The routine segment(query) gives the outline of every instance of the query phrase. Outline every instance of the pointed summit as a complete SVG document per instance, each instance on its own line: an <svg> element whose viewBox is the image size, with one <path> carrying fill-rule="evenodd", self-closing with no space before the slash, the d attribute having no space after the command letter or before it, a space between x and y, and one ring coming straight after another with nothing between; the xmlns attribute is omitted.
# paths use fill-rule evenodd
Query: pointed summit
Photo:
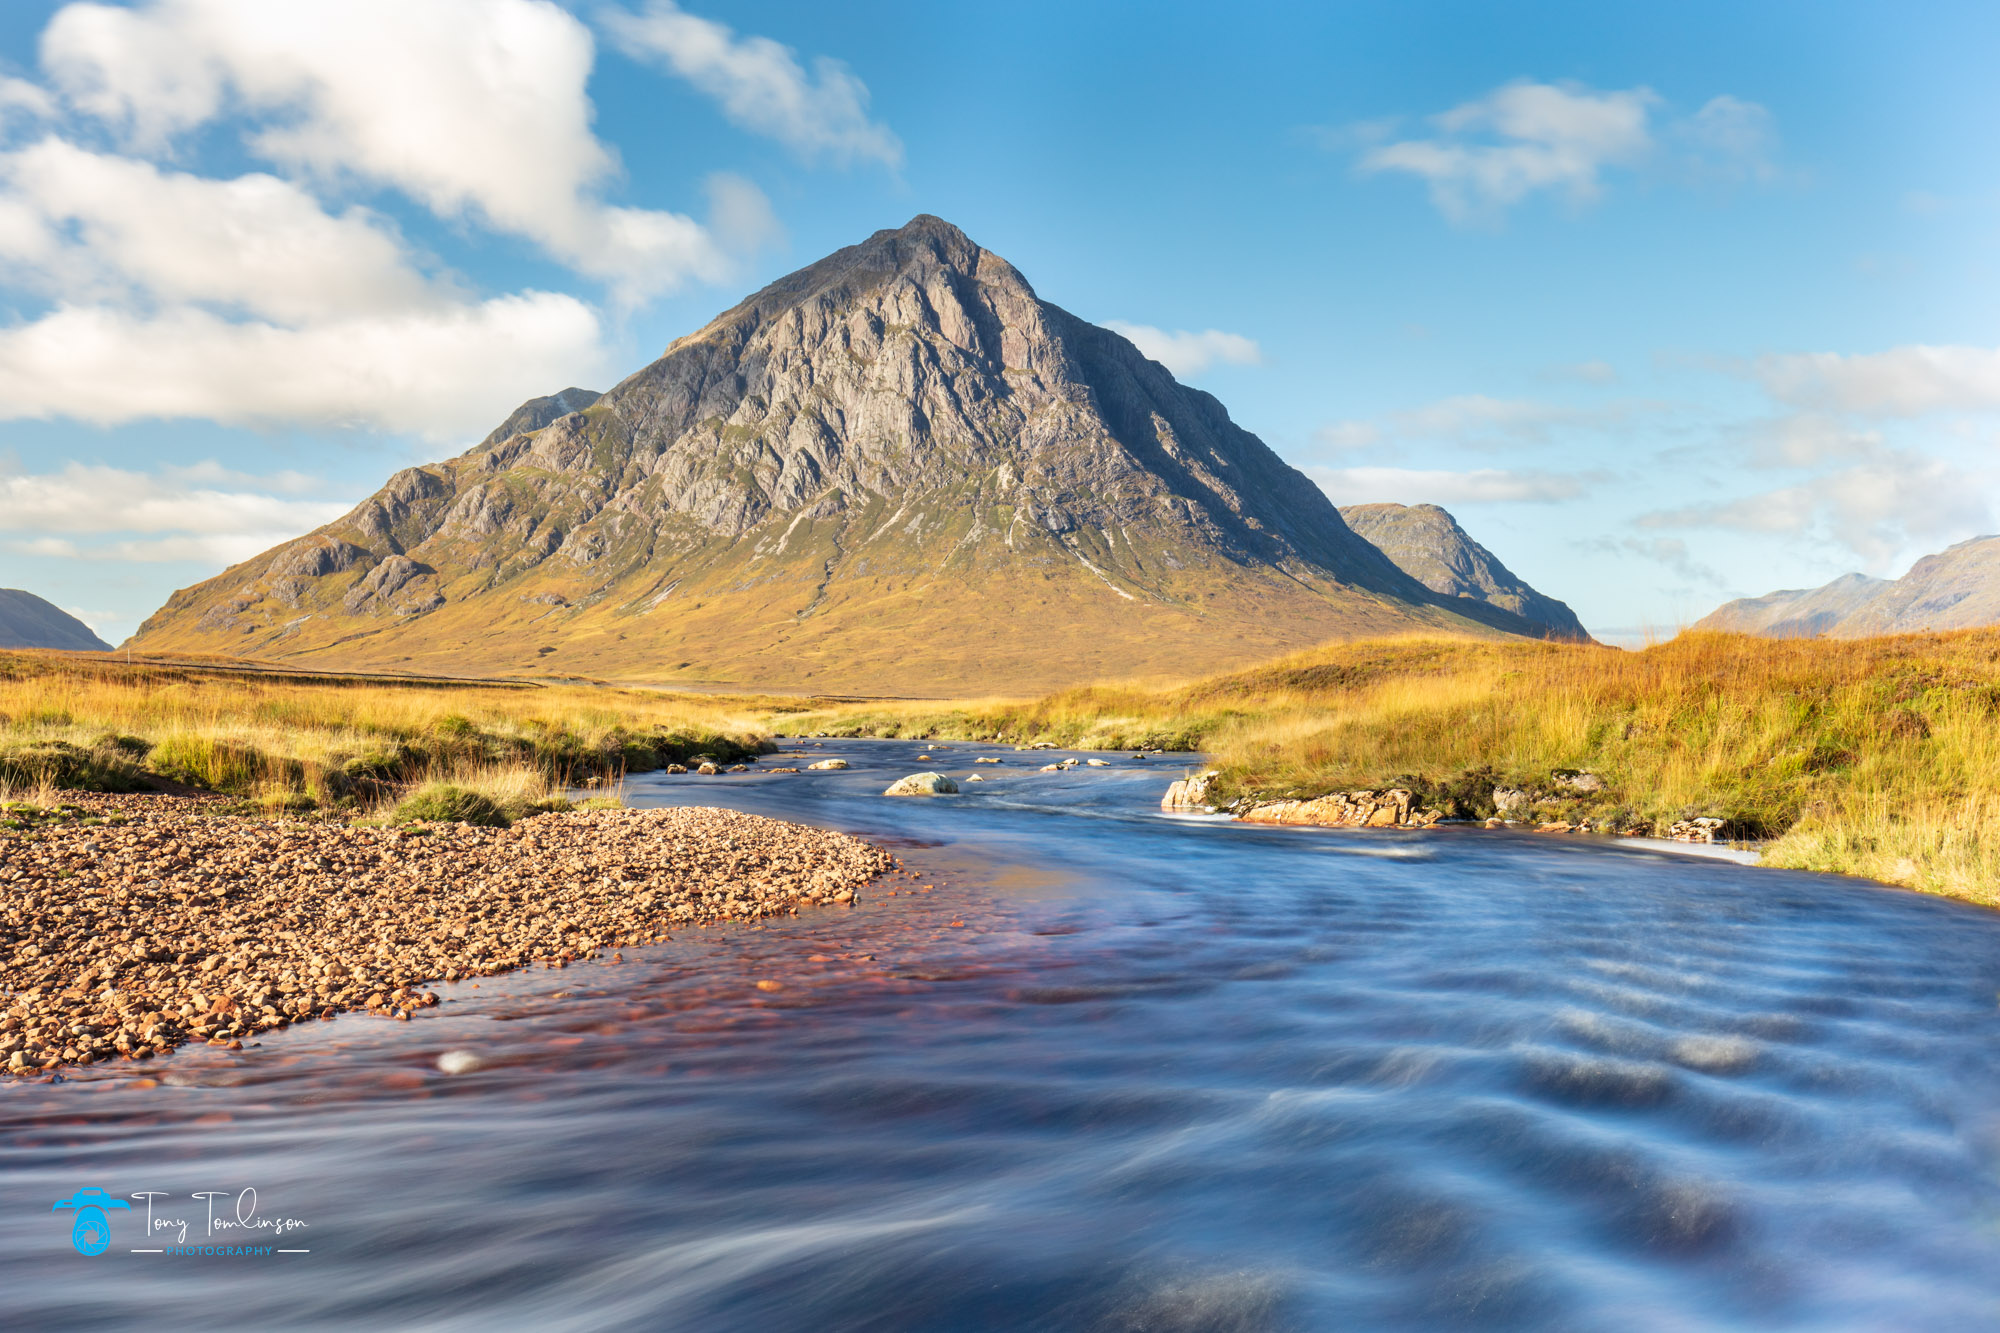
<svg viewBox="0 0 2000 1333"><path fill-rule="evenodd" d="M1232 421L1217 399L1183 386L1123 338L1041 300L1014 267L941 219L924 214L770 283L598 398L577 390L532 401L464 456L402 473L346 517L175 596L134 638L139 646L446 672L549 672L827 690L925 694L1033 690L1088 677L1196 672L1247 662L1340 636L1430 627L1533 634L1534 626L1498 607L1432 592L1351 531L1319 489Z"/></svg>

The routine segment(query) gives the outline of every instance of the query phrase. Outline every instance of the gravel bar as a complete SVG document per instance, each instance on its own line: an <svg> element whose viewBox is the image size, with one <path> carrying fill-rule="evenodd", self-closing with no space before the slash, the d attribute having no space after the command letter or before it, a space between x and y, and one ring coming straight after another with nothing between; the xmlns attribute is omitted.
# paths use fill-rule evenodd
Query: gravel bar
<svg viewBox="0 0 2000 1333"><path fill-rule="evenodd" d="M20 1076L120 1057L144 1059L196 1039L234 1047L259 1032L359 1009L402 1020L438 998L419 987L665 939L670 927L745 920L852 901L860 887L896 865L888 853L843 834L720 809L597 810L535 816L502 830L443 823L404 829L219 814L219 801L143 796L80 799L90 817L46 822L0 837L0 1000L0 1068Z"/></svg>

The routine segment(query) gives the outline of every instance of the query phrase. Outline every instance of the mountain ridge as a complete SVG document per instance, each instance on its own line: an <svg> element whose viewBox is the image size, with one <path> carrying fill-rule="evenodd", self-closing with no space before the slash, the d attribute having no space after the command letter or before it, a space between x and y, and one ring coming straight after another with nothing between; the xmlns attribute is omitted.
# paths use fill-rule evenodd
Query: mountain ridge
<svg viewBox="0 0 2000 1333"><path fill-rule="evenodd" d="M1320 490L1232 420L1218 399L1182 385L1123 338L1041 300L1017 269L938 218L923 215L767 284L601 395L575 389L527 401L485 440L456 458L402 471L345 517L177 594L133 638L137 647L414 669L542 670L820 688L1040 688L1079 677L1203 671L1353 634L1426 629L1529 635L1531 625L1501 608L1435 594L1350 530Z"/></svg>
<svg viewBox="0 0 2000 1333"><path fill-rule="evenodd" d="M1468 535L1449 512L1434 504L1372 503L1339 507L1340 514L1354 532L1375 545L1407 573L1441 595L1482 601L1518 616L1542 630L1545 637L1586 642L1594 641L1569 606L1536 590L1510 571L1492 552Z"/></svg>
<svg viewBox="0 0 2000 1333"><path fill-rule="evenodd" d="M2000 623L2000 534L1968 539L1916 561L1900 579L1886 580L1851 572L1816 588L1783 590L1728 602L1694 624L1691 629L1746 633L1772 637L1855 637L1968 628Z"/></svg>
<svg viewBox="0 0 2000 1333"><path fill-rule="evenodd" d="M83 622L40 597L21 589L0 589L0 648L44 648L71 651L110 651L111 647Z"/></svg>

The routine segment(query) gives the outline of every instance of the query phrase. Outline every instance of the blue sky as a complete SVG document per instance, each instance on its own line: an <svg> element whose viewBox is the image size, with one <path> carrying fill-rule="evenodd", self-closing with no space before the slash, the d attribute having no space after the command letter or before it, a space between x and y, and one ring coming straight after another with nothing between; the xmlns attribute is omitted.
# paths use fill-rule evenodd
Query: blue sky
<svg viewBox="0 0 2000 1333"><path fill-rule="evenodd" d="M1046 299L1125 330L1344 502L1439 502L1524 576L1611 638L1670 631L1729 597L1817 583L1851 569L1895 575L1918 555L1999 527L2000 159L1991 146L2000 15L1991 5L1296 5L574 4L526 0L172 0L121 6L12 1L0 20L0 584L39 591L118 640L177 589L340 512L403 464L457 453L526 397L576 383L602 389L762 282L921 211L943 215L1019 266Z"/></svg>

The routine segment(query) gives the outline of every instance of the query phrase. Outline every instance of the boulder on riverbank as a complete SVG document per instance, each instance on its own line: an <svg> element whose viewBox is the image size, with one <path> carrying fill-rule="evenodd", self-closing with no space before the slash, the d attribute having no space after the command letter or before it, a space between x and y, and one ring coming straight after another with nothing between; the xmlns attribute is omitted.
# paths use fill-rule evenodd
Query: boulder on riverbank
<svg viewBox="0 0 2000 1333"><path fill-rule="evenodd" d="M1210 800L1209 790L1211 784L1220 774L1218 770L1211 769L1172 783L1161 802L1161 810L1172 812L1215 813L1215 807Z"/></svg>
<svg viewBox="0 0 2000 1333"><path fill-rule="evenodd" d="M883 791L885 796L933 795L940 794L957 794L959 789L954 780L935 772L925 772L907 776L896 781Z"/></svg>
<svg viewBox="0 0 2000 1333"><path fill-rule="evenodd" d="M1670 826L1667 836L1670 840L1706 844L1729 841L1729 826L1726 820L1714 817L1698 817L1693 819L1677 821Z"/></svg>
<svg viewBox="0 0 2000 1333"><path fill-rule="evenodd" d="M1429 827L1440 819L1440 813L1412 807L1413 793L1402 790L1336 792L1308 800L1284 800L1261 803L1241 812L1238 818L1249 823L1343 827Z"/></svg>

